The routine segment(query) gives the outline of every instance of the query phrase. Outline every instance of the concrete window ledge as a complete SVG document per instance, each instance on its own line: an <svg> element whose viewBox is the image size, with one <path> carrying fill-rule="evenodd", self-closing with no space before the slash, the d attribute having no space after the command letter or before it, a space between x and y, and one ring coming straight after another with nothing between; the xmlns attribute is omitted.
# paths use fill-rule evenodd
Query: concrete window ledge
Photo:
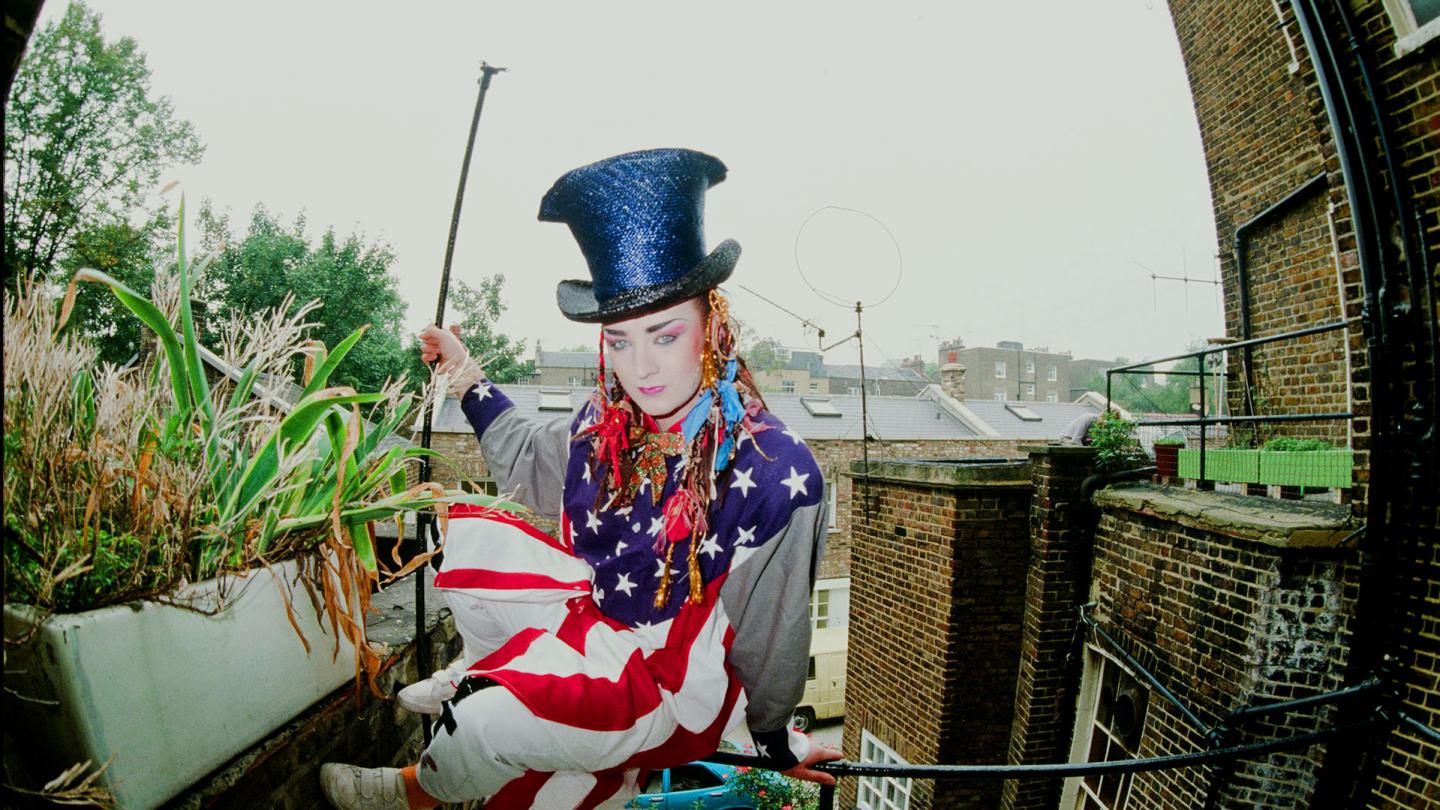
<svg viewBox="0 0 1440 810"><path fill-rule="evenodd" d="M1132 484L1100 490L1094 494L1094 504L1105 509L1122 509L1221 535L1255 542L1278 548L1332 548L1352 531L1353 523L1349 507L1333 504L1265 499L1233 494L1144 484Z"/></svg>
<svg viewBox="0 0 1440 810"><path fill-rule="evenodd" d="M423 739L418 716L400 709L393 700L377 700L363 684L358 701L352 682L311 707L288 724L166 805L167 810L210 808L322 808L328 806L319 790L318 770L323 762L337 761L369 766L410 764L418 759ZM388 696L419 677L426 677L458 655L462 644L443 596L432 588L426 592L426 622L432 661L422 664L416 660L414 605L415 590L413 576L392 584L372 599L373 611L366 624L370 641L388 649L378 680L379 688ZM317 647L312 654L328 655L331 651ZM265 677L259 672L237 677Z"/></svg>

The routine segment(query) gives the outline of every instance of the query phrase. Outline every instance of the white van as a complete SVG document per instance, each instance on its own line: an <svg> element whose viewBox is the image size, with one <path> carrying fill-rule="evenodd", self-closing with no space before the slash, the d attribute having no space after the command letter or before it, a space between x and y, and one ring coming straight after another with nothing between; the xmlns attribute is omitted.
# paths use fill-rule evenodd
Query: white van
<svg viewBox="0 0 1440 810"><path fill-rule="evenodd" d="M808 676L803 697L794 715L794 728L805 733L812 729L816 720L843 716L844 712L848 633L848 627L816 629L812 632Z"/></svg>

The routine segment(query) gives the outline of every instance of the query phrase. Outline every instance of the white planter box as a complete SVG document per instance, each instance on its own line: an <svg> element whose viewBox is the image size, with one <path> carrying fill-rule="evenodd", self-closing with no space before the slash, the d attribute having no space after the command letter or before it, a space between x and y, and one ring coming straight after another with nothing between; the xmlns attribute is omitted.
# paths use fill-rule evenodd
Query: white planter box
<svg viewBox="0 0 1440 810"><path fill-rule="evenodd" d="M91 759L97 765L115 755L104 779L122 808L137 810L157 807L287 722L354 676L354 648L343 640L337 658L327 623L322 629L306 591L296 583L294 562L274 566L291 591L293 611L313 650L308 656L288 621L275 576L263 569L227 581L227 609L213 616L145 601L82 613L50 616L27 646L7 651L6 691L58 704L43 705L6 695L5 706L14 741L50 754L62 766ZM24 635L36 615L30 607L6 604L4 610L6 638ZM181 595L199 605L215 605L216 580L190 585Z"/></svg>

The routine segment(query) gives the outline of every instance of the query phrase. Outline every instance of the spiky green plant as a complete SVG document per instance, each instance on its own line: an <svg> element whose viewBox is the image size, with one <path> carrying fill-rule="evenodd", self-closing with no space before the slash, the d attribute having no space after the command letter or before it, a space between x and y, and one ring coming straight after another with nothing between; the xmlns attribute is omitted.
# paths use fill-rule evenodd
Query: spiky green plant
<svg viewBox="0 0 1440 810"><path fill-rule="evenodd" d="M56 319L51 301L34 285L5 301L5 597L51 610L75 611L140 598L166 598L185 583L291 558L302 559L306 588L320 600L338 649L342 635L356 646L359 667L374 675L380 661L365 640L363 617L381 573L370 530L371 522L458 502L508 509L514 506L480 494L443 491L435 485L406 486L406 466L431 451L390 443L414 403L397 382L378 393L328 386L329 377L365 332L358 329L330 351L303 339L310 306L227 327L223 339L229 362L218 364L234 375L210 384L191 309L192 268L185 248L182 198L173 284L158 283L148 298L98 270L76 272ZM159 349L152 361L134 369L94 368L96 352L62 330L80 282L102 283L152 332ZM279 379L298 354L308 355L303 393L292 406L267 391L265 380ZM390 576L406 574L425 562L423 555L398 565ZM290 620L308 651L310 647L293 614Z"/></svg>

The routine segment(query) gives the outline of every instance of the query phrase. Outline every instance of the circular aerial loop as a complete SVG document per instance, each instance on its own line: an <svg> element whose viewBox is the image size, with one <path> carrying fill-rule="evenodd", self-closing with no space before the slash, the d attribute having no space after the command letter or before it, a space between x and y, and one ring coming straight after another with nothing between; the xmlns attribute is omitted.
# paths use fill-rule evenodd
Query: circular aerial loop
<svg viewBox="0 0 1440 810"><path fill-rule="evenodd" d="M795 266L802 279L815 294L830 303L849 309L853 308L858 304L863 308L872 308L888 301L898 289L903 275L903 257L900 245L892 232L882 221L865 211L836 205L827 205L813 211L802 223L796 234L793 247ZM868 218L881 228L889 238L894 248L896 258L895 281L890 290L878 300L871 302L848 300L837 295L816 287L805 274L800 260L799 249L800 240L806 228L816 216L828 210L832 210L856 214Z"/></svg>

